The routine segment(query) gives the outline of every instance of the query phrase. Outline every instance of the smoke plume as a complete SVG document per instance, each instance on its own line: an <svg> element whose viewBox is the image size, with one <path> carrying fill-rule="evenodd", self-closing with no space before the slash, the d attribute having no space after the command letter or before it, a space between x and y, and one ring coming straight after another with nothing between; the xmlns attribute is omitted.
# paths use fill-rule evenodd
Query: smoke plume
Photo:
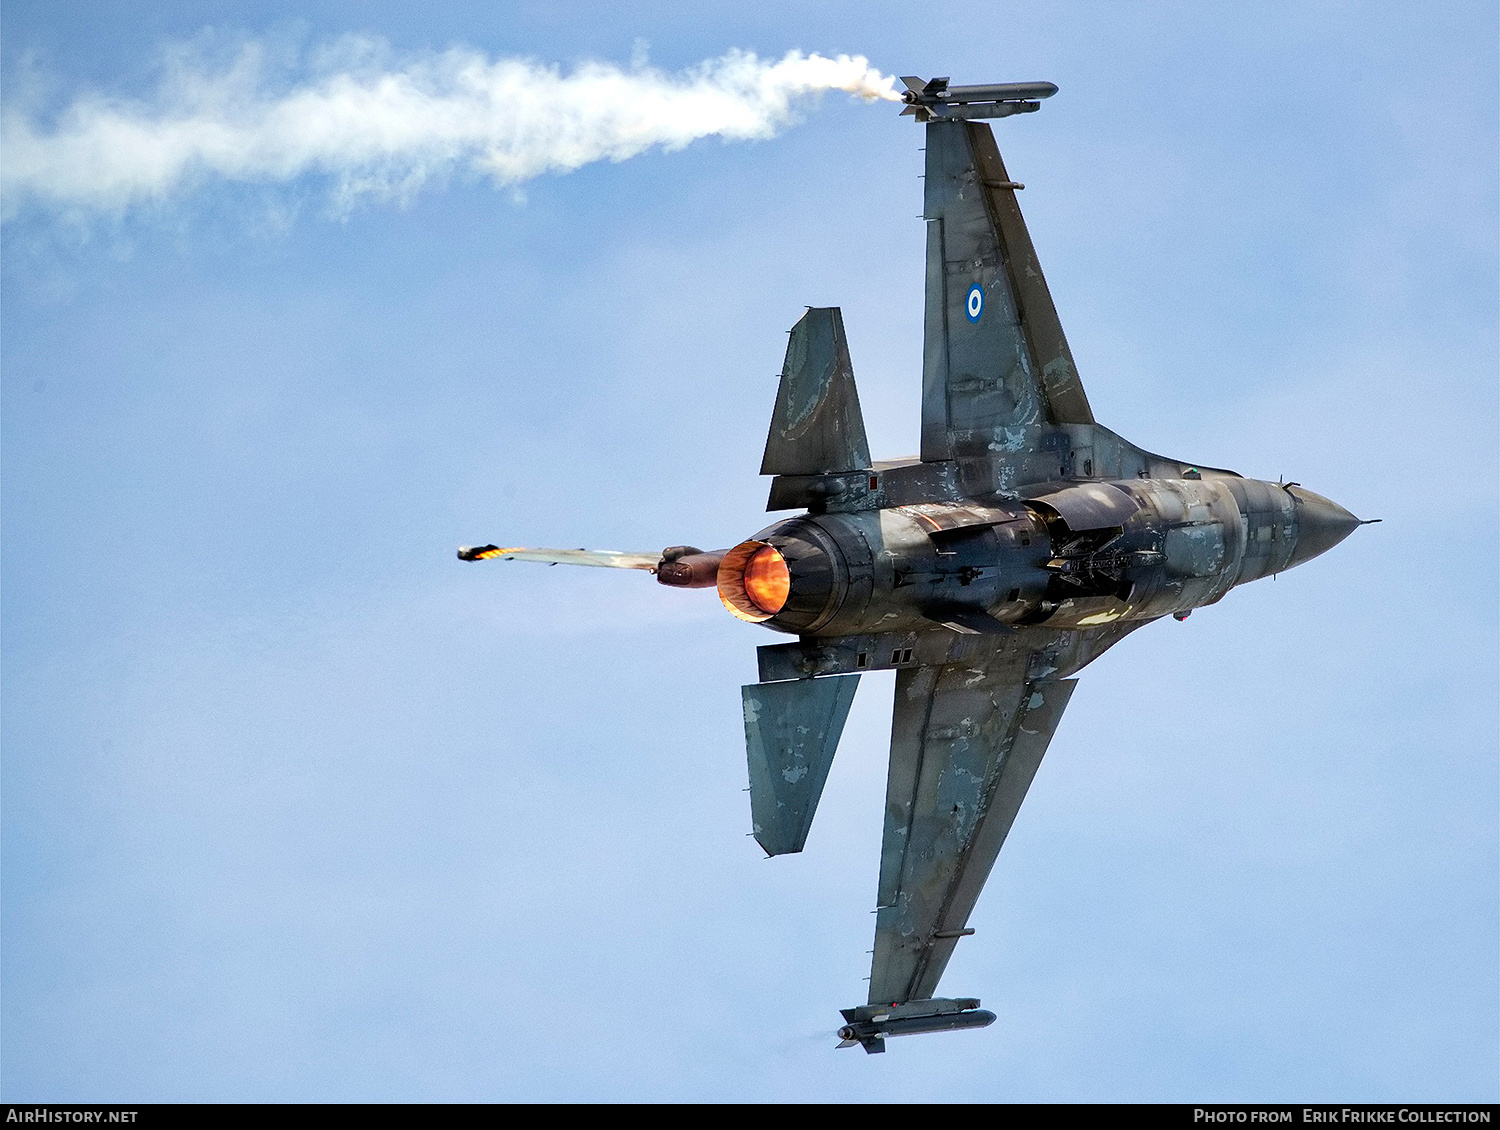
<svg viewBox="0 0 1500 1130"><path fill-rule="evenodd" d="M144 204L169 202L215 181L272 186L310 175L327 179L338 211L364 198L405 200L426 185L453 175L477 175L503 187L602 160L621 161L655 147L673 151L703 137L766 139L794 120L797 107L825 91L844 91L867 100L895 100L893 79L872 68L864 57L805 55L795 50L772 62L738 49L673 75L647 66L586 62L568 72L527 59L497 58L464 47L397 61L378 42L346 41L336 53L341 66L308 67L290 79L271 77L262 45L248 43L228 66L214 67L179 49L150 97L130 101L92 93L78 96L46 126L33 115L11 107L0 120L4 211L7 218L32 208L74 215L121 215Z"/></svg>

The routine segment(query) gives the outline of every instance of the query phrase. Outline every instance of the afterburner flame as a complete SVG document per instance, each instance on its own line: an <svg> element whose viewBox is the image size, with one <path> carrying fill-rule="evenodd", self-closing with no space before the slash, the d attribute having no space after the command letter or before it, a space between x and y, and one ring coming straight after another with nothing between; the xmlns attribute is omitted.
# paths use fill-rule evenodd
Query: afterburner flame
<svg viewBox="0 0 1500 1130"><path fill-rule="evenodd" d="M788 598L790 591L790 574L785 560L780 552L772 546L766 544L754 554L746 565L743 577L743 582L746 594L755 605L763 611L773 615L781 610Z"/></svg>
<svg viewBox="0 0 1500 1130"><path fill-rule="evenodd" d="M785 604L790 592L790 576L784 557L769 544L751 539L741 543L727 552L719 564L716 581L719 596L726 609L738 619L753 623L762 623L772 618ZM750 590L753 575L757 592L753 596ZM757 563L752 575L752 561ZM781 580L776 579L779 566Z"/></svg>

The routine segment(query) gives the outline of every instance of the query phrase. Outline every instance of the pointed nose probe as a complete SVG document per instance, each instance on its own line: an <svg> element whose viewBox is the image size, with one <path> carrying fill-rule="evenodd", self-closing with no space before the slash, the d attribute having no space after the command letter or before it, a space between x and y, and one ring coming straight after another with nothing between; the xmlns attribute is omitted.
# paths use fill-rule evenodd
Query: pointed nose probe
<svg viewBox="0 0 1500 1130"><path fill-rule="evenodd" d="M1342 541L1356 528L1363 523L1355 515L1327 498L1295 485L1289 485L1286 489L1296 502L1296 545L1286 568L1294 567L1327 551Z"/></svg>

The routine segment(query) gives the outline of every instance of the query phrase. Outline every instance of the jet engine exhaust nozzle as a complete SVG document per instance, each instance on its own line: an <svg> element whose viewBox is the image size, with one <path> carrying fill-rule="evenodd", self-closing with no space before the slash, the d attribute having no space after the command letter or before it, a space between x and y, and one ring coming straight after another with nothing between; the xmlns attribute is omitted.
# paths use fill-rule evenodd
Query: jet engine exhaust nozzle
<svg viewBox="0 0 1500 1130"><path fill-rule="evenodd" d="M771 619L784 607L790 594L791 578L787 563L780 552L771 544L751 539L734 547L725 554L718 567L716 579L720 599L731 614L744 621L758 623Z"/></svg>

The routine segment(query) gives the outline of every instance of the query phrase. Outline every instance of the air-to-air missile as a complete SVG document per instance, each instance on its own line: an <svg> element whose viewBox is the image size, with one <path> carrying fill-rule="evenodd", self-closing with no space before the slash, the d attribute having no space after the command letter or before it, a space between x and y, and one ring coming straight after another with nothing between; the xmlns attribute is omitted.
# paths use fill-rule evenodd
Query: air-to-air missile
<svg viewBox="0 0 1500 1130"><path fill-rule="evenodd" d="M901 97L907 108L900 113L916 117L919 122L926 123L934 120L995 118L1036 111L1039 107L1039 100L1050 97L1058 91L1056 85L1046 82L995 84L959 87L951 87L946 76L929 80L908 76L901 79L907 89Z"/></svg>
<svg viewBox="0 0 1500 1130"><path fill-rule="evenodd" d="M1269 482L1149 453L1096 423L1042 273L990 126L970 120L1032 111L1057 89L1049 82L956 87L908 77L905 113L925 123L926 287L920 454L880 463L870 458L840 309L810 307L791 331L761 468L771 479L768 511L802 510L721 551L679 545L657 554L483 546L459 550L462 559L501 558L643 570L673 588L714 588L730 615L794 637L758 650L759 682L742 688L753 835L769 856L802 851L861 673L895 669L896 686L869 1003L845 1010L840 1043L883 1052L886 1036L987 1025L995 1018L974 999L935 998L934 991L967 921L1077 681L1072 675L1133 630L1166 615L1181 619L1243 584L1293 568L1331 549L1361 523L1350 511L1295 483Z"/></svg>

